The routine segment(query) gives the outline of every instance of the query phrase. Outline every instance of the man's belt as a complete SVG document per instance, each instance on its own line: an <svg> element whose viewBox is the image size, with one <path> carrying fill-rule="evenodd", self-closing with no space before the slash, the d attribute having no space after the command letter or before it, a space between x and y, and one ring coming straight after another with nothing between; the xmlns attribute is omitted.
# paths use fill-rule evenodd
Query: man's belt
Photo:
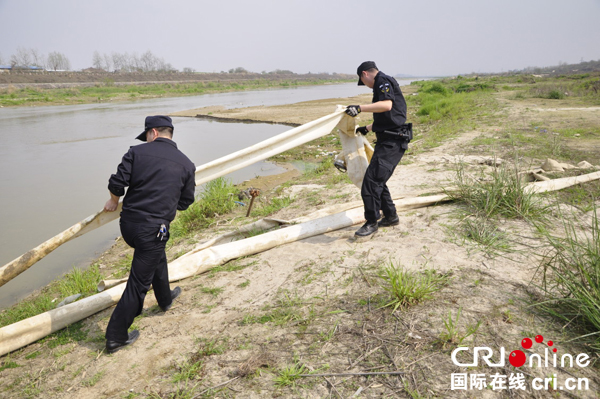
<svg viewBox="0 0 600 399"><path fill-rule="evenodd" d="M402 125L401 125L399 129L399 131L390 131L376 132L376 133L385 135L388 137L392 137L396 139L401 140L411 141L413 138L412 127L412 123L406 123Z"/></svg>

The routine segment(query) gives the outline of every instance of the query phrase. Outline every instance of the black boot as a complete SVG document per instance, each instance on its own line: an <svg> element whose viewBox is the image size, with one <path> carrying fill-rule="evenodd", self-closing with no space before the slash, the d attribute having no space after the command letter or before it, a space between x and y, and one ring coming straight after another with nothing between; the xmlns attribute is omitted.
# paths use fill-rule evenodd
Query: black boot
<svg viewBox="0 0 600 399"><path fill-rule="evenodd" d="M371 223L367 222L359 229L355 232L355 236L361 237L365 237L374 234L378 229L378 224L376 223Z"/></svg>
<svg viewBox="0 0 600 399"><path fill-rule="evenodd" d="M172 303L167 306L163 308L161 306L161 308L163 311L164 312L168 311L171 307L174 299L178 297L181 293L181 288L178 286L171 290L171 295Z"/></svg>
<svg viewBox="0 0 600 399"><path fill-rule="evenodd" d="M378 223L379 228L380 227L386 227L395 226L399 224L399 218L397 214L395 216L391 217L385 217L381 219Z"/></svg>
<svg viewBox="0 0 600 399"><path fill-rule="evenodd" d="M110 341L107 340L106 345L106 352L109 354L113 353L123 348L124 347L134 343L139 337L140 334L138 330L134 330L128 334L128 340L124 342Z"/></svg>

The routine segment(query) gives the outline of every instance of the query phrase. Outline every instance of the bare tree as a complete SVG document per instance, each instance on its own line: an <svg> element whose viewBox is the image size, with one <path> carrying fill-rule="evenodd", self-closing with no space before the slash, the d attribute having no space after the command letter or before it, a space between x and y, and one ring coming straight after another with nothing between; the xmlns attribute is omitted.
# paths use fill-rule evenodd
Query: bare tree
<svg viewBox="0 0 600 399"><path fill-rule="evenodd" d="M113 66L115 71L125 71L126 69L126 58L124 55L114 52L112 54L112 60Z"/></svg>
<svg viewBox="0 0 600 399"><path fill-rule="evenodd" d="M229 73L249 73L247 72L249 71L242 67L238 67L234 69L233 68L229 70Z"/></svg>
<svg viewBox="0 0 600 399"><path fill-rule="evenodd" d="M104 65L108 71L112 66L115 71L130 72L142 72L165 71L173 71L174 69L171 64L167 63L163 59L156 56L149 50L139 56L135 53L121 53L113 52L111 56L105 55L105 60Z"/></svg>
<svg viewBox="0 0 600 399"><path fill-rule="evenodd" d="M29 50L31 55L32 63L33 66L37 66L40 67L45 68L46 61L46 57L36 49L33 49L33 48Z"/></svg>
<svg viewBox="0 0 600 399"><path fill-rule="evenodd" d="M130 55L129 59L130 71L135 72L139 72L143 71L142 65L141 61L136 52L135 52Z"/></svg>
<svg viewBox="0 0 600 399"><path fill-rule="evenodd" d="M32 63L30 52L26 49L22 47L18 47L15 54L12 54L10 61L12 67L23 67L30 66Z"/></svg>
<svg viewBox="0 0 600 399"><path fill-rule="evenodd" d="M63 54L58 52L52 52L48 55L47 64L48 68L55 71L58 70L70 70L70 62L67 57Z"/></svg>
<svg viewBox="0 0 600 399"><path fill-rule="evenodd" d="M103 58L97 50L95 51L94 51L92 59L92 65L93 67L98 69L102 69L103 65Z"/></svg>
<svg viewBox="0 0 600 399"><path fill-rule="evenodd" d="M104 64L103 65L105 70L108 71L112 70L113 68L113 61L111 56L105 53L103 56L104 60Z"/></svg>
<svg viewBox="0 0 600 399"><path fill-rule="evenodd" d="M163 58L162 60L161 58L160 61L159 67L157 70L157 71L164 72L169 72L176 71L176 69L169 63L164 62Z"/></svg>
<svg viewBox="0 0 600 399"><path fill-rule="evenodd" d="M149 50L143 54L140 58L140 66L142 70L146 72L151 71L155 71L157 68L157 60L155 56Z"/></svg>
<svg viewBox="0 0 600 399"><path fill-rule="evenodd" d="M4 60L1 53L0 54L0 65L4 65Z"/></svg>

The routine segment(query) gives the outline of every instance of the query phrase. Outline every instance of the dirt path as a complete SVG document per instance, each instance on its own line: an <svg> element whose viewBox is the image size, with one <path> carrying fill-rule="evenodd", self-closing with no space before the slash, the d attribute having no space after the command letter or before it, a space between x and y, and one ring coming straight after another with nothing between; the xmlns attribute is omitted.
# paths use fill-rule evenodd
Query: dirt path
<svg viewBox="0 0 600 399"><path fill-rule="evenodd" d="M506 221L501 228L515 237L510 255L492 257L452 235L447 228L456 222L453 203L401 213L399 226L381 229L372 239L362 242L353 241L355 226L292 243L226 265L217 271L179 282L184 292L167 314L160 312L151 293L146 299L144 314L134 322L142 335L134 345L107 357L103 352L103 334L112 309L108 309L84 321L90 339L46 349L45 342L34 343L10 356L21 367L4 369L1 374L2 395L47 398L159 398L226 397L249 398L280 397L498 397L497 391L450 391L451 374L468 370L451 363L451 350L455 343L445 339L454 320L457 340L477 325L478 332L463 342L469 346L503 346L510 353L526 335L541 334L555 339L563 352L573 349L560 343L561 331L549 321L536 317L526 310L527 288L539 263L531 249L540 244L530 226L521 221ZM465 144L489 131L471 131L434 149L405 157L388 184L392 193L409 196L437 192L453 180L456 158L463 155ZM416 271L435 270L436 275L449 277L448 284L429 300L400 313L384 308L386 297L377 274L381 266L392 263ZM330 113L337 103L369 102L367 95L352 98L317 101L285 106L238 109L206 108L173 114L300 124ZM360 200L359 189L349 184L331 184L317 180L292 186L296 202L271 217L285 219L306 215L320 208ZM332 373L402 370L402 376L301 378L292 385L279 386L282 370L300 367ZM472 173L490 171L490 155L461 157ZM569 369L568 373L590 378L591 390L576 393L582 397L596 397L597 386L594 369ZM507 364L500 368L478 367L468 372L511 375L520 371ZM555 397L559 391L510 391L511 397ZM528 378L566 373L555 368L525 368ZM128 250L119 243L104 258L123 256ZM205 238L231 228L225 223L202 233ZM509 390L498 394L508 398Z"/></svg>

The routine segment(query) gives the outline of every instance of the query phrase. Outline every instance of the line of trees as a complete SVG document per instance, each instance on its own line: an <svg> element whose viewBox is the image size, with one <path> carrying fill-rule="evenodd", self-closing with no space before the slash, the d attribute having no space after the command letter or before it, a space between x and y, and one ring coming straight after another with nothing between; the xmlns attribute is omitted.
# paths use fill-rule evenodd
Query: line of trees
<svg viewBox="0 0 600 399"><path fill-rule="evenodd" d="M136 53L120 53L114 52L110 54L105 53L101 54L97 51L94 52L92 59L92 64L94 68L101 69L105 71L140 72L172 72L177 70L171 64L166 62L164 59L154 55L149 49L139 57Z"/></svg>
<svg viewBox="0 0 600 399"><path fill-rule="evenodd" d="M125 53L112 52L111 54L94 51L92 58L92 65L95 69L111 72L178 72L173 66L162 58L158 57L149 50L142 54L123 52ZM71 62L65 54L55 51L45 55L33 48L18 47L15 53L11 55L9 59L4 59L0 53L0 65L10 65L13 69L37 67L47 70L57 71L62 70L66 71L71 70ZM269 72L263 70L260 74L271 74L280 75L295 74L293 71L277 69ZM254 73L242 67L228 69L227 73L249 74ZM185 73L193 73L197 70L187 67L181 70ZM226 73L224 70L220 73Z"/></svg>
<svg viewBox="0 0 600 399"><path fill-rule="evenodd" d="M38 49L18 47L15 53L10 56L9 64L13 68L24 68L33 66L45 69L55 70L71 70L71 65L69 59L62 53L55 51L48 54L47 56L36 50ZM5 62L0 54L0 64L4 66Z"/></svg>

